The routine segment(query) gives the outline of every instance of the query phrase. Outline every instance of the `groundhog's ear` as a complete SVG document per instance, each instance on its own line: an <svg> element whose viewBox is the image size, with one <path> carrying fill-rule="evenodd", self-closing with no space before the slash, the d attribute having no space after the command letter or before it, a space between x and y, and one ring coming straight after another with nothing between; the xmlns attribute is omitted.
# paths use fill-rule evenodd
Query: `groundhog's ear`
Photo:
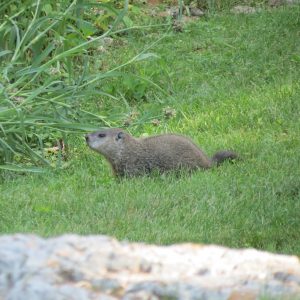
<svg viewBox="0 0 300 300"><path fill-rule="evenodd" d="M124 134L123 132L119 132L116 137L116 139L117 141L123 138Z"/></svg>

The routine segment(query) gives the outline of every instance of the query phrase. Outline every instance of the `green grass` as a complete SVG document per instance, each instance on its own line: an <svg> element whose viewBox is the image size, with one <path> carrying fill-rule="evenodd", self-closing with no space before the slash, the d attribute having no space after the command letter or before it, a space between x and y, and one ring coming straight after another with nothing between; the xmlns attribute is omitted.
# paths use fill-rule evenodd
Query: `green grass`
<svg viewBox="0 0 300 300"><path fill-rule="evenodd" d="M243 159L234 164L226 163L218 168L203 172L199 171L189 176L157 176L118 181L114 180L107 164L102 158L87 148L82 137L70 137L70 164L68 168L37 175L13 176L6 173L0 188L0 233L27 232L50 236L69 232L83 234L107 234L123 239L163 244L182 242L215 243L233 247L252 247L276 252L300 254L300 51L300 10L297 6L246 16L216 15L186 26L184 33L169 33L152 51L161 57L145 64L139 63L129 67L139 75L144 76L158 84L171 96L167 96L149 85L145 91L144 100L127 98L126 102L101 99L83 104L94 112L108 115L115 111L122 117L115 123L120 126L128 113L133 110L139 111L138 124L127 129L135 135L174 132L190 135L210 156L219 149L235 149ZM154 31L143 35L136 33L126 37L129 43L104 55L111 67L127 59L161 36L162 32ZM161 118L162 109L168 105L177 110L177 116L169 120ZM152 117L162 119L159 127L143 121ZM125 96L122 81L108 83L108 90L114 83Z"/></svg>

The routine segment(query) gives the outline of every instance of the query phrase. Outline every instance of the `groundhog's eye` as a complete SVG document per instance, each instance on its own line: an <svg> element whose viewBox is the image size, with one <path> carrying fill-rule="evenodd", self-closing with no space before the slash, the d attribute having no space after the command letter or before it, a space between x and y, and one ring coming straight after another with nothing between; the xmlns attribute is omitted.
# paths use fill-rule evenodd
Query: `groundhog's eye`
<svg viewBox="0 0 300 300"><path fill-rule="evenodd" d="M123 138L124 134L123 132L119 132L117 135L116 140L119 140Z"/></svg>
<svg viewBox="0 0 300 300"><path fill-rule="evenodd" d="M98 136L99 138L103 138L107 135L103 133L99 133Z"/></svg>

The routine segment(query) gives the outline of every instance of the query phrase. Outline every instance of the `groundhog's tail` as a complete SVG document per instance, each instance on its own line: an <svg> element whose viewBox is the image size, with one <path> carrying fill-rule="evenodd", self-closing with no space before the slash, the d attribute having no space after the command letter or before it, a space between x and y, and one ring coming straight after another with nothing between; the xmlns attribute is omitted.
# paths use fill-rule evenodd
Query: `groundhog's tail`
<svg viewBox="0 0 300 300"><path fill-rule="evenodd" d="M217 165L217 166L224 162L226 160L230 160L230 161L238 158L238 156L235 152L231 151L219 151L221 152L217 152L212 158L212 161L213 165Z"/></svg>

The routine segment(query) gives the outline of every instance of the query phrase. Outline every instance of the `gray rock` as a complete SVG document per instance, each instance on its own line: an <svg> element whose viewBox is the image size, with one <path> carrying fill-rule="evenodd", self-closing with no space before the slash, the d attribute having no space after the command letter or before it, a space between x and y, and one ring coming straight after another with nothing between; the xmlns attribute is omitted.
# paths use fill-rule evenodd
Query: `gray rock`
<svg viewBox="0 0 300 300"><path fill-rule="evenodd" d="M259 11L259 9L253 7L242 5L238 5L234 7L231 10L232 13L237 14L251 14L255 13Z"/></svg>
<svg viewBox="0 0 300 300"><path fill-rule="evenodd" d="M191 7L189 8L191 16L200 17L204 16L206 14L200 9L195 7Z"/></svg>
<svg viewBox="0 0 300 300"><path fill-rule="evenodd" d="M252 249L235 250L217 246L207 246L192 244L175 245L166 247L133 243L121 243L114 239L103 236L84 236L68 235L48 239L44 239L31 235L0 236L0 299L11 300L27 299L34 300L62 299L75 300L97 299L106 300L140 300L179 299L196 300L257 299L264 297L286 299L300 299L300 263L298 258L294 256L277 255Z"/></svg>
<svg viewBox="0 0 300 300"><path fill-rule="evenodd" d="M188 16L197 17L201 17L205 15L204 11L196 7L191 6L189 7L183 7L183 12L182 10L183 15ZM175 6L173 6L166 10L167 14L168 15L175 19L179 16L179 7Z"/></svg>

